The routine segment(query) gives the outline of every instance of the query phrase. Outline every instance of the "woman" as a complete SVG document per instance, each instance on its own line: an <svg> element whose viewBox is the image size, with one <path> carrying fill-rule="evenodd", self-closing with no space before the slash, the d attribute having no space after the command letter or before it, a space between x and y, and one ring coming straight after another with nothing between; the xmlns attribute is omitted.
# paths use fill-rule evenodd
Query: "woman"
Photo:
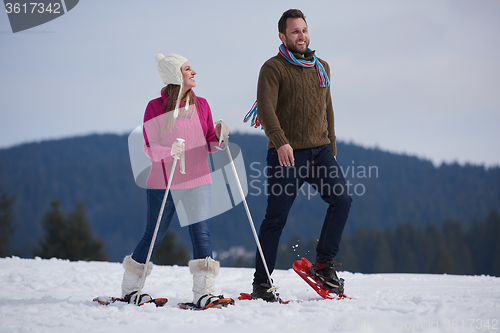
<svg viewBox="0 0 500 333"><path fill-rule="evenodd" d="M220 264L212 258L212 251L209 230L209 223L211 203L211 178L207 160L208 154L217 143L220 132L220 124L214 128L210 107L205 99L196 96L192 89L197 85L194 78L196 74L185 57L174 54L164 56L160 54L155 56L160 76L165 86L161 91L161 96L149 102L145 112L143 129L145 154L151 159L151 168L147 181L147 221L146 230L142 238L131 255L124 258L123 265L125 270L122 283L122 297L128 299L130 303L135 302L152 238L172 167L174 158L181 157L175 168L169 194L153 249L154 253L165 235L169 226L176 208L180 202L186 211L187 221L193 247L193 259L189 263L190 272L193 276L193 303L200 308L207 308L216 305L226 305L233 300L214 295L214 280L218 273ZM153 266L150 262L145 275L150 275ZM146 301L141 294L140 302ZM180 137L185 143L177 142Z"/></svg>

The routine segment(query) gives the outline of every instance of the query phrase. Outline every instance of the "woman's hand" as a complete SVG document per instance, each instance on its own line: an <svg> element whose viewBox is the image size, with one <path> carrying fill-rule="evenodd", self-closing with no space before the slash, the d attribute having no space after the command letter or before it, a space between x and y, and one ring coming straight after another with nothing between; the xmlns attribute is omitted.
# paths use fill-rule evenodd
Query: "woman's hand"
<svg viewBox="0 0 500 333"><path fill-rule="evenodd" d="M217 140L219 140L221 135L221 123L218 123L215 128L215 132ZM229 136L229 130L227 125L225 125L226 127L226 131Z"/></svg>
<svg viewBox="0 0 500 333"><path fill-rule="evenodd" d="M172 145L171 152L171 156L175 158L175 156L179 157L184 149L184 143L180 143L177 141L175 141Z"/></svg>

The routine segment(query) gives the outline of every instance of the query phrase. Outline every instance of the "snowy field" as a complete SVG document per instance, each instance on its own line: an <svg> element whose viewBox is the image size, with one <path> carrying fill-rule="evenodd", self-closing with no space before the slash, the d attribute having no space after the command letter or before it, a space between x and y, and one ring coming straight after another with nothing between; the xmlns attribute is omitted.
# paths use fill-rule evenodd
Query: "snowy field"
<svg viewBox="0 0 500 333"><path fill-rule="evenodd" d="M122 271L121 264L102 262L73 262L55 259L47 260L36 259L2 258L0 264L0 332L191 332L250 332L254 333L291 331L342 332L498 332L500 328L500 278L484 276L464 276L408 274L364 274L341 272L340 276L346 279L346 293L356 300L322 300L293 270L277 270L273 275L276 285L280 286L279 292L283 300L298 300L287 305L266 303L262 301L236 301L236 305L223 309L211 309L204 311L191 311L178 309L175 304L191 300L191 277L187 267L175 266L155 266L144 290L155 297L169 297L169 303L161 309L150 304L140 307L124 304L102 306L92 301L93 297L103 295L119 296ZM253 270L244 268L222 268L215 288L225 295L236 299L240 292L250 292Z"/></svg>

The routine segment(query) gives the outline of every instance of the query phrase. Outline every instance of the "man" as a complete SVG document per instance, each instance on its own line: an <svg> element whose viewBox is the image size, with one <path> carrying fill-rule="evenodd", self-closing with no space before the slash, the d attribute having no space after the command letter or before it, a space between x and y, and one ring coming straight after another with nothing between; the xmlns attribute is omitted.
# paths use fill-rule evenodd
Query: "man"
<svg viewBox="0 0 500 333"><path fill-rule="evenodd" d="M348 216L351 200L344 179L336 161L336 138L334 128L334 118L329 83L330 72L328 63L317 58L314 51L308 48L309 36L307 24L303 13L295 8L284 12L278 23L279 37L282 42L279 53L264 63L259 74L257 93L257 115L268 139L268 201L266 213L259 232L259 238L269 270L272 274L275 265L279 240L293 202L302 185L307 182L320 193L322 199L329 204L316 250L316 260L310 272L333 292L341 293L343 289L343 280L337 277L333 260L338 251L342 233ZM279 297L274 294L260 255L257 252L252 298L260 298L270 302L279 301Z"/></svg>

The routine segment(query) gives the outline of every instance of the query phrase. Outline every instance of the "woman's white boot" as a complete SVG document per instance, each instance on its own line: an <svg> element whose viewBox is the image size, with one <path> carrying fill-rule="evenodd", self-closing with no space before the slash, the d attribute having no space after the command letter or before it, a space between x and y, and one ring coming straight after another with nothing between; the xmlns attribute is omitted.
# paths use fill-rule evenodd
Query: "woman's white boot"
<svg viewBox="0 0 500 333"><path fill-rule="evenodd" d="M131 294L138 291L141 281L145 265L137 262L129 255L124 258L123 263L124 271L122 283L121 287L122 289L122 298ZM153 267L153 263L149 262L146 273L146 277L150 275ZM134 301L135 303L135 296Z"/></svg>
<svg viewBox="0 0 500 333"><path fill-rule="evenodd" d="M225 298L222 295L218 296L214 296L215 288L215 279L219 272L220 263L207 256L205 259L197 259L189 261L189 267L190 271L193 276L193 303L199 308L220 307L235 303L234 300Z"/></svg>

